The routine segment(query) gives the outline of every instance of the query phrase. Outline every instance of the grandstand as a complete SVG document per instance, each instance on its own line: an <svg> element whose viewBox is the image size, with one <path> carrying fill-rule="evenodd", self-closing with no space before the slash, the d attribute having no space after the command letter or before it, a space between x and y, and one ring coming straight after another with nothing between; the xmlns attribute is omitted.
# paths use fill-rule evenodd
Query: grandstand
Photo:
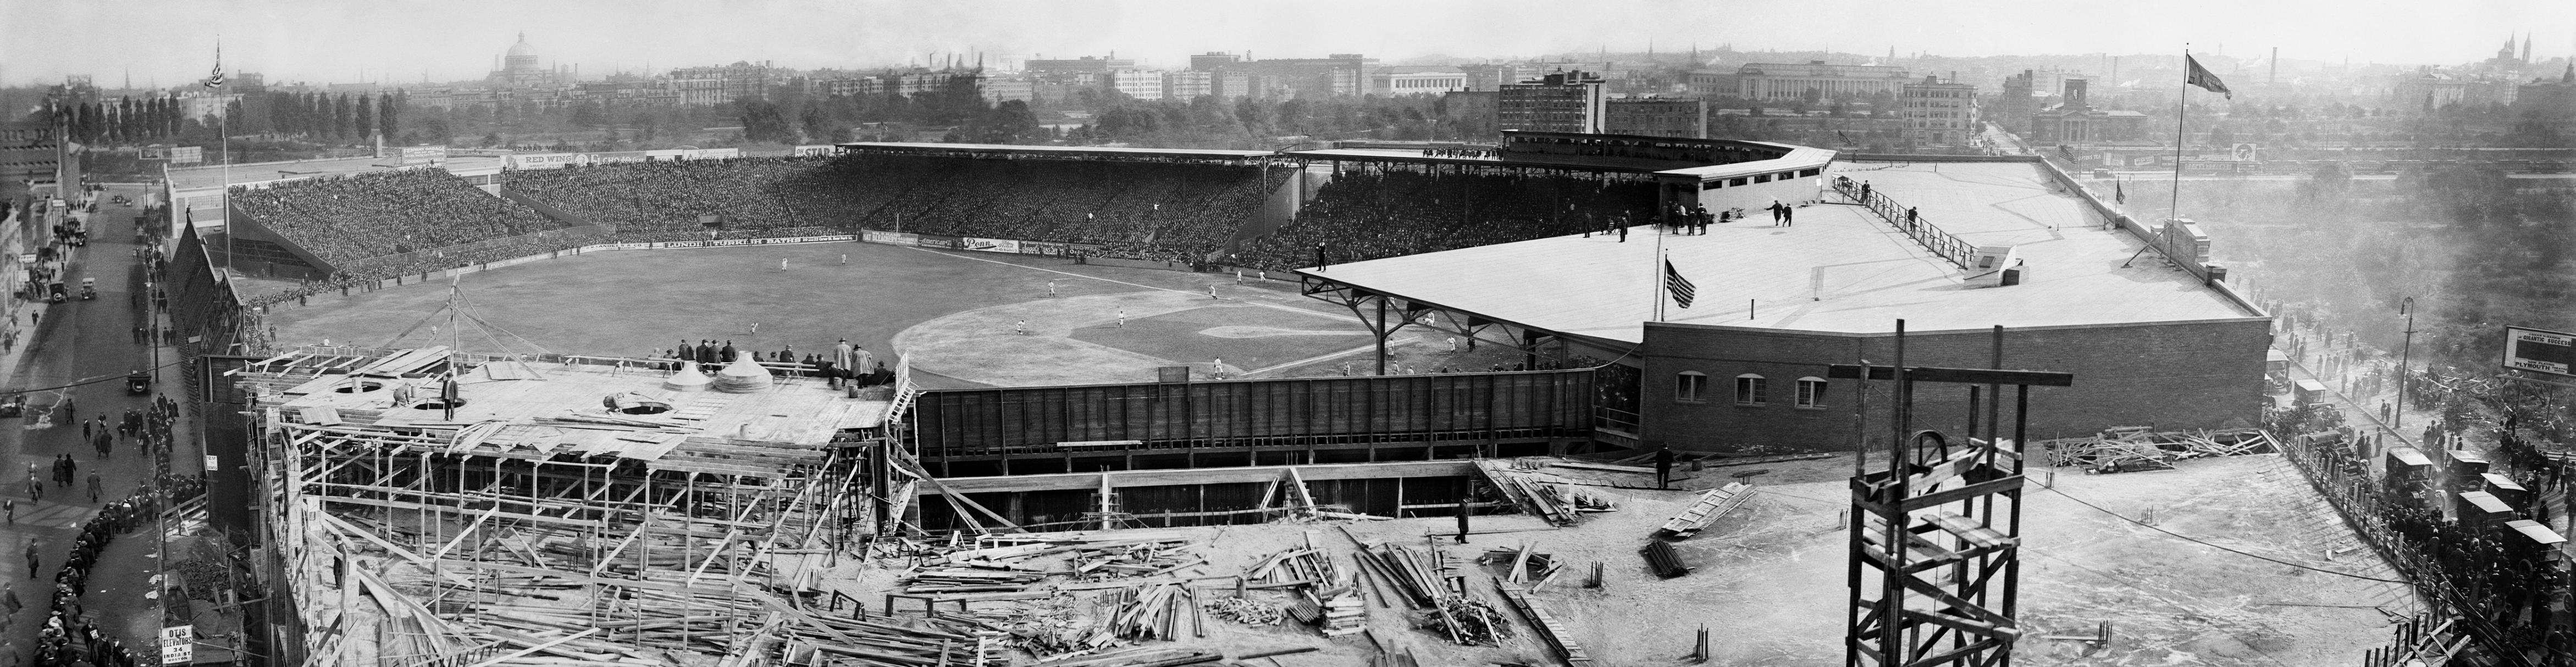
<svg viewBox="0 0 2576 667"><path fill-rule="evenodd" d="M527 207L487 195L460 178L438 169L406 169L284 182L261 187L235 187L231 197L231 243L235 252L307 277L406 270L419 253L441 254L445 249L467 246L490 249L495 241L562 230L564 225Z"/></svg>

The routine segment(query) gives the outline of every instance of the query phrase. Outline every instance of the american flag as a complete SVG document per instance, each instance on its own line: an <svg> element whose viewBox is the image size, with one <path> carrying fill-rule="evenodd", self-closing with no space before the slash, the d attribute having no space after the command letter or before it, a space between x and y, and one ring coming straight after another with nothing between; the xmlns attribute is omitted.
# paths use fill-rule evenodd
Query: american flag
<svg viewBox="0 0 2576 667"><path fill-rule="evenodd" d="M208 78L202 83L206 88L215 89L222 87L225 82L220 57L220 43L216 49L216 56L215 63Z"/></svg>
<svg viewBox="0 0 2576 667"><path fill-rule="evenodd" d="M1678 272L1668 259L1664 262L1666 270L1665 281L1667 289L1671 292L1677 305L1682 308L1689 308L1695 297L1695 286Z"/></svg>

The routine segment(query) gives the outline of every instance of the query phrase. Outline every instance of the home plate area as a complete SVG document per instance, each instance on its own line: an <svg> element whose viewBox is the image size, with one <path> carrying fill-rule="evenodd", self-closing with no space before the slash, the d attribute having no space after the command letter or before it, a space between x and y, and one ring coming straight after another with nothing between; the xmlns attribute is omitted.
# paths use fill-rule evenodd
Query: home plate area
<svg viewBox="0 0 2576 667"><path fill-rule="evenodd" d="M1291 367L1371 346L1370 334L1355 322L1317 312L1209 299L1203 295L1163 291L1146 291L1040 300L971 310L928 321L899 333L895 345L914 360L915 368L962 380L998 386L1036 386L1153 381L1157 366L1191 366L1193 379L1212 379L1220 358L1226 377L1267 376ZM1123 327L1117 315L1125 311Z"/></svg>

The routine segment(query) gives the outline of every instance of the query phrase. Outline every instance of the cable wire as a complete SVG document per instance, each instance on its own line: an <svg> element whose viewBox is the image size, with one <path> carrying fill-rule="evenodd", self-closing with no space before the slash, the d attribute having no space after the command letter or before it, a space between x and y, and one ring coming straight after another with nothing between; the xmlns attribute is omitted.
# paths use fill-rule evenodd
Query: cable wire
<svg viewBox="0 0 2576 667"><path fill-rule="evenodd" d="M2239 555L2316 572L2375 582L2411 585L2409 581L2373 577L2319 568L2243 551L2167 530L2112 511L2065 493L2051 486L2043 488L2091 509L2176 538Z"/></svg>

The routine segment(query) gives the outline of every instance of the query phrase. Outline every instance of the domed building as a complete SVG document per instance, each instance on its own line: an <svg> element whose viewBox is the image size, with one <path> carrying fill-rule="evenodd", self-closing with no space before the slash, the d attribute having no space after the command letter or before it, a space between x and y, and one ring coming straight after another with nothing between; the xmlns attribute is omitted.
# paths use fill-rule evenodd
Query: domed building
<svg viewBox="0 0 2576 667"><path fill-rule="evenodd" d="M557 73L542 65L534 47L526 41L524 33L520 33L519 41L510 47L487 79L488 84L501 87L545 86L558 83L561 77Z"/></svg>

